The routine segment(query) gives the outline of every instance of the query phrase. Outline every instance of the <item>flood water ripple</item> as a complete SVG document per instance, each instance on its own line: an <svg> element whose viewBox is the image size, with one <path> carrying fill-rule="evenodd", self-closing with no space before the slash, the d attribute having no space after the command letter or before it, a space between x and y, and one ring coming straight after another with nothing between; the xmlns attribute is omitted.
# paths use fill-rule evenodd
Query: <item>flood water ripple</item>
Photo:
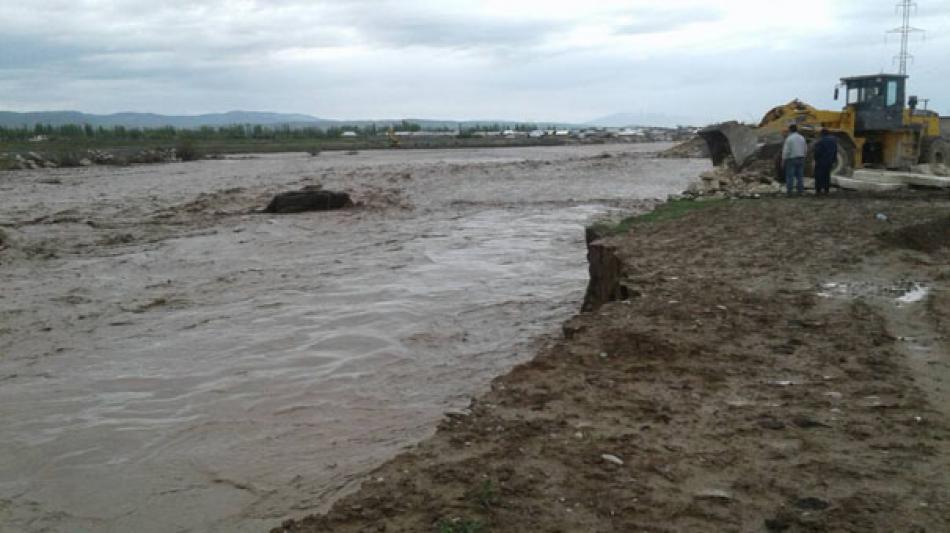
<svg viewBox="0 0 950 533"><path fill-rule="evenodd" d="M462 408L495 377L532 355L537 338L552 333L578 308L587 279L583 226L608 211L630 209L684 188L707 162L654 159L641 153L657 147L608 145L485 150L403 151L271 155L167 165L0 173L0 224L11 243L0 256L0 531L263 531L285 518L323 509L355 485L368 470L431 433L445 410ZM275 192L314 184L351 191L361 207L339 212L276 216L253 213Z"/></svg>

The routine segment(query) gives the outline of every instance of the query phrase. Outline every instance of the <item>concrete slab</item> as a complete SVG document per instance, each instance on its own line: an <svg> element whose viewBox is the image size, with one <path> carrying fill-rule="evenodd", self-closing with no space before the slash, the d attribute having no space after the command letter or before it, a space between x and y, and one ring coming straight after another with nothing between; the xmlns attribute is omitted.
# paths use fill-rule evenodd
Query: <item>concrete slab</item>
<svg viewBox="0 0 950 533"><path fill-rule="evenodd" d="M932 174L888 171L861 169L855 171L851 179L870 184L878 184L885 185L884 188L874 188L878 185L871 185L861 190L894 190L886 186L887 185L898 184L932 188L950 188L950 177L940 176Z"/></svg>
<svg viewBox="0 0 950 533"><path fill-rule="evenodd" d="M855 170L851 178L858 181L888 184L904 184L910 173L905 173L889 171L866 169Z"/></svg>
<svg viewBox="0 0 950 533"><path fill-rule="evenodd" d="M935 188L950 188L950 177L946 177L924 174L911 174L906 177L906 184L922 187Z"/></svg>
<svg viewBox="0 0 950 533"><path fill-rule="evenodd" d="M863 179L851 178L839 176L832 176L832 183L843 189L849 190L881 192L888 191L898 190L906 187L905 183L898 181L876 181Z"/></svg>

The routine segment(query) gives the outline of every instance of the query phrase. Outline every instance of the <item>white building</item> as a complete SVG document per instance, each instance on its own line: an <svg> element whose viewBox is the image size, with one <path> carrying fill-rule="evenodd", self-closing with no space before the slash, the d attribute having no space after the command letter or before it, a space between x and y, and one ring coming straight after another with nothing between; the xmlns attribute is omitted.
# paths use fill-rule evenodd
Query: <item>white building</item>
<svg viewBox="0 0 950 533"><path fill-rule="evenodd" d="M641 129L628 128L624 128L615 134L621 137L633 137L637 138L646 136L645 132Z"/></svg>

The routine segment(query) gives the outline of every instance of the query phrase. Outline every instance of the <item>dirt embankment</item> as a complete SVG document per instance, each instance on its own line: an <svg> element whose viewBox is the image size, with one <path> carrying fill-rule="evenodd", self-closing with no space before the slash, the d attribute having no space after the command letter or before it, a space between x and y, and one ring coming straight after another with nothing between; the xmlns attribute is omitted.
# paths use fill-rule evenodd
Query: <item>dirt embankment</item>
<svg viewBox="0 0 950 533"><path fill-rule="evenodd" d="M950 200L911 194L885 198L848 196L728 202L672 220L635 224L629 233L595 242L591 249L594 285L588 296L591 310L564 324L565 338L551 341L536 358L493 382L492 390L472 403L470 412L448 416L435 436L374 471L356 493L339 501L328 514L285 523L274 532L422 531L950 531L950 343Z"/></svg>

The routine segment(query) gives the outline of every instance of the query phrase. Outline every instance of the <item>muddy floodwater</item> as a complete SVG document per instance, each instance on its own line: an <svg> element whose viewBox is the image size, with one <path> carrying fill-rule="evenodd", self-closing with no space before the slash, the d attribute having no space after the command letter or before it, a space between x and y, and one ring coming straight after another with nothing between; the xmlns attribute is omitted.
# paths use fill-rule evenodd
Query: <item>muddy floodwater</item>
<svg viewBox="0 0 950 533"><path fill-rule="evenodd" d="M461 408L494 377L531 356L541 335L557 332L560 322L577 311L587 279L583 225L606 214L639 209L682 189L709 164L705 161L658 159L646 153L659 145L605 145L540 148L393 151L245 156L188 163L117 168L102 167L0 173L0 531L263 531L288 517L326 509L335 498L356 486L368 470L431 433L443 412ZM314 185L351 192L358 207L335 212L276 215L254 213L276 192Z"/></svg>

